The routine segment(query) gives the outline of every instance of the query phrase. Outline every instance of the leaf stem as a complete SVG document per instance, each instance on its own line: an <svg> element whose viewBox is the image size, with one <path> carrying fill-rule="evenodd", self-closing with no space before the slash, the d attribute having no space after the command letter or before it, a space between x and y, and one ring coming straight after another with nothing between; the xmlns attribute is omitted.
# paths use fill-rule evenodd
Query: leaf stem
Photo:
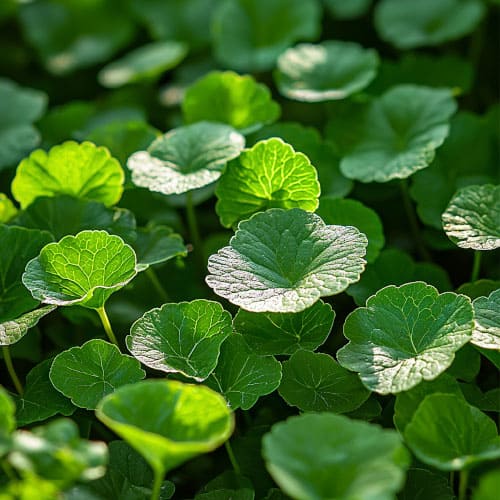
<svg viewBox="0 0 500 500"><path fill-rule="evenodd" d="M420 231L418 221L416 217L414 207L409 194L407 179L402 179L400 185L403 202L410 227L416 247L421 258L426 261L432 261L431 255L425 246Z"/></svg>
<svg viewBox="0 0 500 500"><path fill-rule="evenodd" d="M241 475L241 470L238 462L235 456L230 443L228 439L224 444L230 461L233 468L236 474Z"/></svg>
<svg viewBox="0 0 500 500"><path fill-rule="evenodd" d="M22 396L24 391L23 386L18 377L13 364L9 348L8 346L3 346L2 351L6 367L14 386L18 394Z"/></svg>
<svg viewBox="0 0 500 500"><path fill-rule="evenodd" d="M186 194L186 213L190 237L193 245L197 263L201 271L203 268L203 247L197 222L197 219L195 209L192 198L192 192L188 191Z"/></svg>
<svg viewBox="0 0 500 500"><path fill-rule="evenodd" d="M164 303L170 302L171 300L168 294L163 286L160 281L156 273L153 268L150 266L146 269L145 273Z"/></svg>
<svg viewBox="0 0 500 500"><path fill-rule="evenodd" d="M151 500L159 500L160 498L162 482L163 482L163 474L159 474L156 470L154 473L153 487L152 490Z"/></svg>
<svg viewBox="0 0 500 500"><path fill-rule="evenodd" d="M471 282L477 281L479 277L481 264L481 252L477 250L474 251L473 265L471 275Z"/></svg>
<svg viewBox="0 0 500 500"><path fill-rule="evenodd" d="M469 471L466 469L460 471L459 482L459 489L458 500L465 500L466 498L467 487L468 481Z"/></svg>
<svg viewBox="0 0 500 500"><path fill-rule="evenodd" d="M96 310L98 314L104 329L110 341L117 346L118 346L118 342L114 333L111 326L109 319L105 310L104 305Z"/></svg>

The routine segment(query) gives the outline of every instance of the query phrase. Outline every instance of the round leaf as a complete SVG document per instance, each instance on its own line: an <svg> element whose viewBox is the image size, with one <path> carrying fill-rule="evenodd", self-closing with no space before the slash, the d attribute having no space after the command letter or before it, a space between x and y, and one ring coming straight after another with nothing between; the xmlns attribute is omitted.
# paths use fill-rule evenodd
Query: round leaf
<svg viewBox="0 0 500 500"><path fill-rule="evenodd" d="M409 458L396 432L369 423L351 420L346 417L329 413L307 414L290 418L273 426L270 432L263 437L263 453L269 471L282 490L293 498L323 499L328 498L342 499L361 498L392 498L404 483L404 474Z"/></svg>
<svg viewBox="0 0 500 500"><path fill-rule="evenodd" d="M438 394L427 396L417 409L412 419L405 429L404 434L405 441L413 452L421 461L442 470L461 470L483 461L496 459L500 457L500 441L495 422L475 407L471 406L462 398L452 394Z"/></svg>
<svg viewBox="0 0 500 500"><path fill-rule="evenodd" d="M201 122L175 129L157 139L148 147L147 151L140 151L133 154L129 159L127 165L132 172L132 180L136 186L147 188L152 191L160 192L164 194L179 194L209 185L218 179L226 162L239 155L244 146L244 138L231 127L222 124L205 122Z"/></svg>
<svg viewBox="0 0 500 500"><path fill-rule="evenodd" d="M168 373L179 372L198 381L206 379L214 369L217 364L221 344L232 332L231 315L217 302L200 299L189 302L184 302L172 304L165 304L160 308L153 309L147 312L131 326L130 334L126 340L129 351L140 361L147 366Z"/></svg>
<svg viewBox="0 0 500 500"><path fill-rule="evenodd" d="M471 341L473 344L486 349L495 349L500 351L500 289L497 289L487 297L478 297L473 301L474 315L474 327Z"/></svg>
<svg viewBox="0 0 500 500"><path fill-rule="evenodd" d="M280 107L272 98L270 91L264 84L259 83L250 75L239 75L230 71L223 72L214 71L199 79L187 89L182 104L182 110L186 123L198 122L203 120L228 124L242 133L249 133L277 120L280 114Z"/></svg>
<svg viewBox="0 0 500 500"><path fill-rule="evenodd" d="M40 149L35 151L19 164L12 185L12 193L15 199L21 204L21 208L25 208L37 198L42 196L71 195L75 197L97 201L109 206L116 204L120 200L123 190L124 172L117 160L113 158L105 147L97 147L90 142L76 143L71 140L50 149L48 153Z"/></svg>
<svg viewBox="0 0 500 500"><path fill-rule="evenodd" d="M443 227L449 238L462 248L470 248L476 250L493 250L500 247L500 185L473 185L465 187L458 191L452 199L446 210L442 215Z"/></svg>
<svg viewBox="0 0 500 500"><path fill-rule="evenodd" d="M343 99L365 88L375 77L379 60L376 51L372 49L365 49L356 43L340 41L325 41L318 44L301 44L287 50L279 57L274 77L280 93L291 99L308 102L318 102L332 100Z"/></svg>
<svg viewBox="0 0 500 500"><path fill-rule="evenodd" d="M239 157L228 164L218 184L216 191L217 198L216 211L220 218L222 225L226 227L234 226L239 221L248 217L256 212L265 210L269 208L284 208L288 209L296 207L309 211L313 211L317 208L320 189L316 170L304 154L295 152L293 148L278 138L274 138L259 142L250 149L243 151Z"/></svg>
<svg viewBox="0 0 500 500"><path fill-rule="evenodd" d="M342 172L346 177L364 182L386 182L393 179L403 179L428 166L434 158L435 150L443 143L449 132L448 120L457 108L449 89L433 89L421 86L409 85L401 85L392 88L371 103L358 124L360 129L347 155L342 159L340 167Z"/></svg>
<svg viewBox="0 0 500 500"><path fill-rule="evenodd" d="M78 407L89 409L95 409L99 401L104 397L124 385L137 382L145 377L145 372L141 369L138 361L129 356L121 354L117 346L99 339L92 339L81 346L73 347L57 355L52 363L50 371L50 381L56 389L70 399Z"/></svg>
<svg viewBox="0 0 500 500"><path fill-rule="evenodd" d="M135 253L131 247L125 244L121 238L103 231L83 231L74 236L66 236L56 243L47 244L41 251L40 255L29 262L22 277L23 283L35 299L44 303L65 306L76 304L95 309L102 307L110 295L127 284L137 274Z"/></svg>
<svg viewBox="0 0 500 500"><path fill-rule="evenodd" d="M473 326L473 312L470 298L450 292L439 294L436 288L423 282L413 282L399 287L387 286L368 299L366 307L356 309L348 316L344 325L344 335L351 341L337 352L337 358L342 366L359 373L361 380L368 389L383 394L397 393L408 390L424 380L433 380L452 364L456 351L470 340Z"/></svg>
<svg viewBox="0 0 500 500"><path fill-rule="evenodd" d="M221 393L226 399L233 410L240 408L247 410L254 406L260 396L270 394L279 386L281 378L281 364L271 356L262 356L254 354L241 335L233 334L222 345L220 358L215 370L206 382L208 386Z"/></svg>
<svg viewBox="0 0 500 500"><path fill-rule="evenodd" d="M219 295L246 310L256 312L299 312L313 305L320 297L336 294L345 290L350 283L357 281L364 268L367 238L354 227L327 226L319 216L299 209L286 210L270 209L240 223L236 232L230 241L230 245L223 248L209 258L207 283Z"/></svg>
<svg viewBox="0 0 500 500"><path fill-rule="evenodd" d="M367 400L370 394L361 383L358 376L340 366L331 356L321 353L314 353L307 351L296 351L289 360L283 363L283 376L278 392L289 405L298 407L301 411L312 412L329 411L335 413L343 413L350 412L358 408L363 402Z"/></svg>
<svg viewBox="0 0 500 500"><path fill-rule="evenodd" d="M382 0L377 6L375 12L375 25L381 38L400 49L409 49L424 46L438 45L448 41L463 37L474 30L479 23L485 11L484 3L477 0L441 0L437 3L433 0L420 0L416 2L412 0Z"/></svg>
<svg viewBox="0 0 500 500"><path fill-rule="evenodd" d="M234 418L223 398L207 387L184 384L176 381L156 380L148 380L122 387L102 400L96 411L97 418L109 427L140 453L159 476L197 455L214 450L230 437L234 426Z"/></svg>
<svg viewBox="0 0 500 500"><path fill-rule="evenodd" d="M233 321L233 327L237 332L242 334L246 342L255 353L262 355L290 355L299 349L314 350L325 342L331 330L335 315L330 305L319 300L312 306L300 312L294 313L260 313L250 312L240 308Z"/></svg>

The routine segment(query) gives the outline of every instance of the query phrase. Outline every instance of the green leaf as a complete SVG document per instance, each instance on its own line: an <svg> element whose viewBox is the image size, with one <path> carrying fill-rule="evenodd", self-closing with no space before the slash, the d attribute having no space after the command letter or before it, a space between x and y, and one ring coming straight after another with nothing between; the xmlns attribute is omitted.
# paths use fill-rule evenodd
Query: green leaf
<svg viewBox="0 0 500 500"><path fill-rule="evenodd" d="M8 458L11 465L18 470L28 475L32 473L43 478L50 480L62 489L76 480L91 480L101 477L105 472L105 466L108 458L107 447L104 443L88 441L80 439L77 424L69 419L57 419L43 426L36 427L30 431L18 430L13 436L12 450Z"/></svg>
<svg viewBox="0 0 500 500"><path fill-rule="evenodd" d="M292 417L273 426L270 433L265 435L263 441L263 453L269 471L282 490L293 498L315 499L330 498L340 499L363 498L392 498L404 483L404 477L409 457L396 432L383 429L378 426L364 422L351 420L346 417L329 413L318 413Z"/></svg>
<svg viewBox="0 0 500 500"><path fill-rule="evenodd" d="M90 142L76 143L71 140L50 149L48 153L40 149L33 152L29 157L24 159L17 168L16 175L12 183L12 193L23 209L29 205L37 198L43 196L70 195L79 198L98 201L108 206L116 204L120 199L123 191L124 173L118 161L113 158L105 147L97 147Z"/></svg>
<svg viewBox="0 0 500 500"><path fill-rule="evenodd" d="M473 347L471 343L468 343L456 352L454 360L451 366L448 368L447 373L455 378L469 382L473 382L480 370L481 364L481 357L478 351Z"/></svg>
<svg viewBox="0 0 500 500"><path fill-rule="evenodd" d="M388 249L382 251L376 261L368 265L363 273L359 282L353 284L348 288L346 293L353 297L358 306L364 305L369 297L374 294L379 290L390 284L399 285L414 281L424 281L435 286L440 292L452 290L452 286L449 278L445 270L437 265L432 263L422 262L415 262L409 255L398 249Z"/></svg>
<svg viewBox="0 0 500 500"><path fill-rule="evenodd" d="M8 222L17 214L17 210L12 201L4 193L0 193L0 225Z"/></svg>
<svg viewBox="0 0 500 500"><path fill-rule="evenodd" d="M234 334L229 336L222 346L219 360L217 366L211 376L207 379L206 384L223 395L233 410L240 409L247 410L254 406L260 396L269 394L279 387L281 376L281 364L271 356L262 356L254 353L241 335Z"/></svg>
<svg viewBox="0 0 500 500"><path fill-rule="evenodd" d="M283 208L288 209L297 207L309 211L313 211L317 208L320 191L320 187L316 170L307 157L302 153L295 152L293 148L278 138L274 138L259 142L250 149L244 150L239 157L228 164L216 188L217 201L216 210L223 226L228 227L236 225L238 221L248 218L253 213L271 208Z"/></svg>
<svg viewBox="0 0 500 500"><path fill-rule="evenodd" d="M37 325L39 320L57 308L57 306L49 305L24 313L15 319L4 321L0 324L0 346L8 346L16 343L24 337L29 329Z"/></svg>
<svg viewBox="0 0 500 500"><path fill-rule="evenodd" d="M147 188L151 191L160 192L164 194L181 194L191 190L209 185L218 179L227 161L238 156L244 145L244 137L229 126L222 124L206 122L201 122L174 129L154 141L147 150L134 153L129 159L127 165L132 172L132 180L136 186Z"/></svg>
<svg viewBox="0 0 500 500"><path fill-rule="evenodd" d="M29 262L23 275L23 282L35 299L44 303L64 306L76 304L89 308L98 309L102 307L111 294L124 286L136 276L136 258L133 249L117 236L111 235L104 231L83 231L74 236L66 236L58 242L45 245L38 256Z"/></svg>
<svg viewBox="0 0 500 500"><path fill-rule="evenodd" d="M342 366L358 373L365 386L371 390L383 394L394 394L408 390L425 380L434 380L451 365L456 351L470 340L473 326L473 312L470 298L450 292L439 294L437 289L422 282L414 282L397 287L392 285L384 288L368 299L366 307L356 309L348 316L344 325L344 335L351 341L337 352L337 358Z"/></svg>
<svg viewBox="0 0 500 500"><path fill-rule="evenodd" d="M255 496L253 488L252 482L244 476L238 475L232 471L228 470L208 482L196 495L194 500L254 500Z"/></svg>
<svg viewBox="0 0 500 500"><path fill-rule="evenodd" d="M372 49L364 49L361 45L351 42L327 40L317 44L300 44L283 52L280 56L277 63L277 69L274 74L276 84L281 94L291 99L307 102L319 102L331 100L343 99L362 90L373 80L376 75L379 59L376 51Z"/></svg>
<svg viewBox="0 0 500 500"><path fill-rule="evenodd" d="M0 118L0 170L7 167L13 166L24 156L40 143L40 134L32 124L41 117L45 110L47 103L47 96L42 92L33 89L20 87L14 82L4 78L0 78L0 102L2 102L2 112Z"/></svg>
<svg viewBox="0 0 500 500"><path fill-rule="evenodd" d="M108 64L98 73L98 80L104 87L111 88L116 88L128 84L145 81L156 80L164 72L177 66L185 57L188 51L188 47L185 43L176 41L160 41L147 44L134 49L119 59Z"/></svg>
<svg viewBox="0 0 500 500"><path fill-rule="evenodd" d="M364 15L369 8L372 0L350 0L347 2L344 0L323 0L326 7L330 12L332 16L338 19L342 19L342 20L355 18Z"/></svg>
<svg viewBox="0 0 500 500"><path fill-rule="evenodd" d="M486 297L490 294L496 290L500 288L500 280L481 279L473 282L468 282L461 285L457 288L457 292L469 296L473 300L479 297Z"/></svg>
<svg viewBox="0 0 500 500"><path fill-rule="evenodd" d="M300 312L294 313L256 313L239 309L233 321L233 328L244 337L246 342L255 354L266 355L290 355L301 349L313 351L325 342L331 330L335 315L330 305L319 299L314 305Z"/></svg>
<svg viewBox="0 0 500 500"><path fill-rule="evenodd" d="M187 89L182 102L182 111L186 124L205 120L224 123L231 126L244 134L260 129L263 125L276 121L280 114L280 105L274 101L268 88L263 84L259 83L250 75L239 75L231 71L222 72L216 71L209 73L198 80Z"/></svg>
<svg viewBox="0 0 500 500"><path fill-rule="evenodd" d="M346 156L341 160L340 170L346 177L364 182L386 182L390 180L407 178L417 171L428 167L435 155L435 151L447 137L449 130L449 119L456 109L456 104L448 89L436 89L413 85L401 85L392 88L378 98L372 101L359 123L360 131Z"/></svg>
<svg viewBox="0 0 500 500"><path fill-rule="evenodd" d="M318 0L235 0L220 3L214 15L213 22L213 39L215 56L222 65L240 71L249 71L256 72L272 69L279 55L296 41L301 40L311 40L317 38L320 32L320 18L321 10Z"/></svg>
<svg viewBox="0 0 500 500"><path fill-rule="evenodd" d="M0 385L0 457L10 448L10 436L16 427L16 422L15 418L16 406L4 388Z"/></svg>
<svg viewBox="0 0 500 500"><path fill-rule="evenodd" d="M278 392L289 405L298 407L303 412L316 412L327 411L335 413L346 413L357 409L363 402L367 400L370 394L361 383L358 376L341 367L332 357L326 354L299 350L294 353L289 360L283 363L283 376Z"/></svg>
<svg viewBox="0 0 500 500"><path fill-rule="evenodd" d="M493 470L488 472L481 476L478 487L474 491L472 496L472 500L490 500L494 499L497 495L500 487L500 470Z"/></svg>
<svg viewBox="0 0 500 500"><path fill-rule="evenodd" d="M331 197L321 197L319 206L316 212L327 224L353 226L357 228L367 236L368 242L366 257L367 262L370 263L376 260L385 243L383 231L382 223L377 213L356 200L346 199L338 199Z"/></svg>
<svg viewBox="0 0 500 500"><path fill-rule="evenodd" d="M462 470L484 461L493 460L500 457L500 441L495 422L479 410L465 402L463 398L450 394L441 394L437 393L426 397L415 412L411 421L406 427L404 433L405 441L419 460L442 470Z"/></svg>
<svg viewBox="0 0 500 500"><path fill-rule="evenodd" d="M500 247L500 185L495 186L490 184L484 185L473 185L462 188L455 194L446 210L442 215L443 227L449 238L461 248L470 248L476 250L493 250Z"/></svg>
<svg viewBox="0 0 500 500"><path fill-rule="evenodd" d="M165 304L160 308L156 308L147 312L132 325L129 335L126 340L129 351L140 361L147 366L168 373L179 372L198 381L206 379L214 369L217 364L221 345L231 333L231 315L217 302L200 299L189 302L184 302L173 304Z"/></svg>
<svg viewBox="0 0 500 500"><path fill-rule="evenodd" d="M24 313L32 310L38 305L38 301L34 299L21 281L21 277L27 262L38 255L42 247L52 240L51 235L45 231L33 230L0 224L0 240L1 244L0 261L0 324L12 320L16 320ZM6 336L17 335L15 325L2 325L6 332L2 334L2 345Z"/></svg>
<svg viewBox="0 0 500 500"><path fill-rule="evenodd" d="M479 0L442 0L438 2L431 0L420 0L416 2L409 0L382 0L375 9L375 26L381 38L400 49L410 49L418 47L439 45L448 41L463 37L473 31L481 20L485 11L485 5Z"/></svg>
<svg viewBox="0 0 500 500"><path fill-rule="evenodd" d="M158 380L148 380L122 387L102 400L96 411L97 418L109 427L141 454L153 469L156 477L161 477L168 471L197 455L214 450L230 437L234 426L234 418L222 397L207 387L185 384L176 381Z"/></svg>
<svg viewBox="0 0 500 500"><path fill-rule="evenodd" d="M138 361L131 357L120 353L118 347L100 339L92 339L81 346L77 346L62 352L55 357L50 368L50 380L53 386L61 393L72 400L74 405L91 410L95 409L102 398L124 385L140 381L146 376L145 372L141 369Z"/></svg>
<svg viewBox="0 0 500 500"><path fill-rule="evenodd" d="M65 397L54 388L49 378L49 370L53 359L46 359L30 370L26 377L26 381L24 391L21 397L15 395L16 407L16 417L19 427L23 427L31 423L43 421L57 414L61 414L65 416L71 415L75 410L69 399Z"/></svg>
<svg viewBox="0 0 500 500"><path fill-rule="evenodd" d="M480 347L487 349L495 349L500 350L500 289L498 289L486 297L479 297L473 301L474 315L475 324L473 329L471 343Z"/></svg>
<svg viewBox="0 0 500 500"><path fill-rule="evenodd" d="M407 473L407 477L404 489L397 496L398 500L418 500L422 499L431 500L455 500L455 497L446 477L422 468L410 468Z"/></svg>
<svg viewBox="0 0 500 500"><path fill-rule="evenodd" d="M256 214L246 221L241 222L229 245L223 248L209 258L206 282L219 295L246 310L254 312L299 312L313 305L320 297L336 294L345 290L349 284L358 280L365 263L364 258L367 238L354 227L327 226L319 216L296 208L290 210L272 209Z"/></svg>

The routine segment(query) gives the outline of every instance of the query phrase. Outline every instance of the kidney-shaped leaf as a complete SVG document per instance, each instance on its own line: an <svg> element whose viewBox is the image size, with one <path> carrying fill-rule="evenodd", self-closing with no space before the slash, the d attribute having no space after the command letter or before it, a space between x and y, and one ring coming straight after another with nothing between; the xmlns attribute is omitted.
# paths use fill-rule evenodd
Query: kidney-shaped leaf
<svg viewBox="0 0 500 500"><path fill-rule="evenodd" d="M70 399L78 407L94 410L101 399L123 385L137 382L145 377L145 372L141 369L138 361L131 357L121 353L116 345L99 339L92 339L81 346L77 346L62 352L56 356L52 363L50 371L50 380L56 389Z"/></svg>
<svg viewBox="0 0 500 500"><path fill-rule="evenodd" d="M247 134L260 128L264 125L276 121L280 114L280 107L272 98L270 91L264 84L259 83L250 75L242 75L229 71L224 72L214 71L199 79L187 89L182 104L182 110L186 122L191 123L203 120L228 124L242 133Z"/></svg>
<svg viewBox="0 0 500 500"><path fill-rule="evenodd" d="M36 150L19 164L12 185L12 194L24 209L37 198L43 196L53 196L65 194L101 202L108 206L116 204L120 199L123 191L124 173L118 161L112 157L107 149L103 147L98 147L89 142L77 143L71 140L50 149L48 153L41 149Z"/></svg>
<svg viewBox="0 0 500 500"><path fill-rule="evenodd" d="M206 186L219 178L226 162L238 156L244 145L244 137L228 125L206 122L201 122L177 128L158 138L149 146L147 150L134 153L129 159L127 165L132 172L132 180L135 185L166 194L181 194L188 191Z"/></svg>
<svg viewBox="0 0 500 500"><path fill-rule="evenodd" d="M443 227L449 238L462 248L470 248L476 250L492 250L500 247L500 185L484 184L486 185L473 185L465 187L458 191L451 200L446 210L442 215Z"/></svg>
<svg viewBox="0 0 500 500"><path fill-rule="evenodd" d="M279 57L274 77L280 93L289 98L307 102L315 102L342 99L365 88L375 77L379 60L376 51L372 49L365 49L356 43L340 41L324 41L318 44L301 44L287 50Z"/></svg>
<svg viewBox="0 0 500 500"><path fill-rule="evenodd" d="M246 310L256 312L299 312L314 304L320 297L336 294L345 290L350 283L357 281L364 268L367 238L354 227L327 226L319 216L297 208L292 210L272 209L256 214L248 220L241 222L229 245L209 257L207 283L219 295Z"/></svg>
<svg viewBox="0 0 500 500"><path fill-rule="evenodd" d="M309 211L313 211L317 208L320 191L320 186L316 169L311 164L308 158L302 153L295 152L293 148L278 138L273 138L256 143L251 149L243 151L239 157L228 164L218 184L216 191L217 198L216 211L220 218L222 225L226 227L234 226L239 221L248 217L256 212L265 210L269 208L292 208L296 207Z"/></svg>
<svg viewBox="0 0 500 500"><path fill-rule="evenodd" d="M415 172L427 167L433 159L437 148L443 143L449 132L449 119L456 109L456 104L449 89L435 89L408 84L394 87L372 102L361 118L360 129L347 155L342 159L340 167L342 172L346 177L364 182L386 182L393 179L407 178Z"/></svg>
<svg viewBox="0 0 500 500"><path fill-rule="evenodd" d="M424 380L431 380L435 378L452 364L456 352L471 339L473 323L473 311L471 302L468 297L450 292L439 294L436 288L423 282L413 282L398 287L391 285L384 288L368 299L366 307L356 309L348 316L344 325L344 335L351 341L336 353L341 365L358 373L366 387L381 394L397 393L408 390Z"/></svg>
<svg viewBox="0 0 500 500"><path fill-rule="evenodd" d="M157 478L162 477L164 473L199 454L211 451L227 440L233 431L234 419L223 397L206 387L180 383L176 381L156 380L148 380L122 387L102 400L96 411L97 417L141 454L154 470Z"/></svg>
<svg viewBox="0 0 500 500"><path fill-rule="evenodd" d="M404 483L405 472L409 459L408 455L395 431L383 429L376 425L329 413L299 415L273 426L270 432L263 437L263 453L269 471L282 490L293 498L300 499L318 499L392 498Z"/></svg>
<svg viewBox="0 0 500 500"><path fill-rule="evenodd" d="M471 342L476 345L483 348L500 350L500 289L497 289L487 297L478 297L473 301L474 315L474 327Z"/></svg>
<svg viewBox="0 0 500 500"><path fill-rule="evenodd" d="M475 407L470 405L462 398L453 394L442 394L438 393L427 396L417 409L404 431L405 440L410 448L421 461L442 470L460 470L486 460L493 460L500 457L500 440L495 422Z"/></svg>
<svg viewBox="0 0 500 500"><path fill-rule="evenodd" d="M222 343L232 332L231 315L217 302L200 299L190 302L170 303L148 311L132 325L129 335L126 340L129 351L140 361L147 366L167 373L179 372L198 381L206 379L214 369L217 363Z"/></svg>
<svg viewBox="0 0 500 500"><path fill-rule="evenodd" d="M78 304L85 307L97 309L102 307L111 294L124 286L136 276L136 257L132 248L123 242L121 238L103 231L83 231L74 236L70 235L66 236L56 243L50 243L41 250L40 255L29 262L22 278L24 284L30 291L35 299L44 303L64 306Z"/></svg>

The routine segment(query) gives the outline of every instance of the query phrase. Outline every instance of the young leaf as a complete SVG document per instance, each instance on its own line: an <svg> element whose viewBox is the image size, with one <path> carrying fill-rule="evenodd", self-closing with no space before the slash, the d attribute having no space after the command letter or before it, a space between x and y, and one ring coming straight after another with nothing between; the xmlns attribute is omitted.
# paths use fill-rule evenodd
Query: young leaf
<svg viewBox="0 0 500 500"><path fill-rule="evenodd" d="M345 199L339 199L331 197L321 197L319 206L316 212L327 224L353 226L357 228L367 236L368 242L366 257L367 262L370 263L376 260L385 243L382 224L381 220L375 211L367 207L357 200Z"/></svg>
<svg viewBox="0 0 500 500"><path fill-rule="evenodd" d="M11 187L13 196L21 205L23 209L30 205L36 198L43 196L70 195L79 198L98 201L108 206L116 204L120 200L123 190L124 172L117 160L112 157L107 149L103 147L97 147L89 142L77 143L70 140L60 145L52 147L48 153L41 149L36 150L19 164Z"/></svg>
<svg viewBox="0 0 500 500"><path fill-rule="evenodd" d="M313 211L317 208L320 189L316 170L304 154L295 152L293 148L278 138L274 138L259 142L250 149L243 151L239 157L228 164L216 188L217 201L216 210L224 227L232 227L239 221L247 218L254 213L271 208L283 208L288 209L296 207L309 211Z"/></svg>
<svg viewBox="0 0 500 500"><path fill-rule="evenodd" d="M363 386L358 376L341 367L332 357L326 354L299 350L294 353L289 360L283 363L283 376L278 392L289 405L298 407L302 412L314 412L327 411L335 413L346 413L357 409L363 402L367 400L370 394Z"/></svg>
<svg viewBox="0 0 500 500"><path fill-rule="evenodd" d="M17 213L17 209L12 202L4 193L0 193L0 224L8 223Z"/></svg>
<svg viewBox="0 0 500 500"><path fill-rule="evenodd" d="M496 459L500 457L500 441L495 422L475 407L471 406L462 398L452 394L438 394L428 395L415 412L412 419L405 428L404 435L405 441L420 461L442 470L463 470L483 461Z"/></svg>
<svg viewBox="0 0 500 500"><path fill-rule="evenodd" d="M223 398L208 387L185 384L176 381L158 380L148 380L125 386L107 396L100 402L96 412L96 417L109 427L140 453L154 470L156 480L160 482L165 473L196 455L214 450L230 437L234 426L234 418Z"/></svg>
<svg viewBox="0 0 500 500"><path fill-rule="evenodd" d="M175 304L165 304L160 308L153 309L147 312L132 325L129 335L126 340L129 351L140 361L147 366L168 373L179 372L198 381L206 379L214 369L217 364L221 344L231 333L231 315L217 302L200 299L189 302L183 302Z"/></svg>
<svg viewBox="0 0 500 500"><path fill-rule="evenodd" d="M493 250L500 247L500 185L473 185L462 188L454 195L442 217L444 229L449 238L462 248L470 248L476 250Z"/></svg>
<svg viewBox="0 0 500 500"><path fill-rule="evenodd" d="M263 453L269 471L282 490L293 498L306 498L310 499L331 498L345 499L352 498L392 498L404 483L405 471L409 461L409 457L396 432L365 422L351 420L346 417L329 413L313 413L290 418L273 426L270 433L265 435L263 441Z"/></svg>
<svg viewBox="0 0 500 500"><path fill-rule="evenodd" d="M145 81L154 80L159 77L162 73L177 66L184 58L187 54L188 50L188 46L182 42L169 40L150 43L139 47L131 51L121 58L106 65L98 74L99 83L105 87L110 88L120 87L127 84Z"/></svg>
<svg viewBox="0 0 500 500"><path fill-rule="evenodd" d="M280 114L280 106L274 101L268 88L263 84L259 83L250 75L239 75L231 71L222 72L214 71L199 79L187 89L182 104L183 115L187 124L205 120L208 121L224 123L231 126L243 134L247 134L259 129L265 124L272 123L278 119Z"/></svg>
<svg viewBox="0 0 500 500"><path fill-rule="evenodd" d="M53 386L61 393L70 399L76 406L92 410L96 408L100 400L107 395L113 392L119 387L142 380L145 376L145 372L141 369L138 361L131 357L123 354L119 351L118 347L108 342L98 339L92 339L81 346L77 346L62 352L55 357L50 368L50 380Z"/></svg>
<svg viewBox="0 0 500 500"><path fill-rule="evenodd" d="M330 305L319 299L314 305L300 312L294 313L260 313L250 312L240 308L233 321L233 328L242 335L253 352L262 355L290 355L301 349L313 351L325 342L331 330L335 315Z"/></svg>
<svg viewBox="0 0 500 500"><path fill-rule="evenodd" d="M129 159L127 165L132 172L132 180L136 186L147 188L151 191L160 192L164 194L179 194L209 185L218 179L226 162L239 155L244 146L244 137L229 126L222 124L206 122L201 122L174 129L154 141L147 150L134 153Z"/></svg>
<svg viewBox="0 0 500 500"><path fill-rule="evenodd" d="M209 258L206 282L219 295L248 311L257 312L299 312L311 306L321 297L343 292L350 283L357 281L364 268L367 238L354 227L327 226L319 216L296 208L291 210L271 209L255 215L239 224L238 229L230 241L230 246L225 247Z"/></svg>
<svg viewBox="0 0 500 500"><path fill-rule="evenodd" d="M449 119L456 109L456 104L448 89L436 89L413 85L401 85L392 88L371 103L362 117L359 125L360 131L347 154L341 161L340 169L346 177L364 182L385 182L395 179L403 179L428 166L434 158L435 151L447 137L449 130Z"/></svg>
<svg viewBox="0 0 500 500"><path fill-rule="evenodd" d="M41 251L40 255L29 262L22 277L23 282L35 299L44 303L64 306L76 304L89 308L98 309L102 307L111 294L124 286L136 276L136 257L132 248L124 243L122 239L103 231L83 231L74 236L66 236L56 243L47 244Z"/></svg>
<svg viewBox="0 0 500 500"><path fill-rule="evenodd" d="M318 102L332 100L343 99L365 88L375 77L379 61L377 53L374 49L365 49L358 44L351 42L327 40L317 44L300 44L283 52L280 56L277 63L277 69L274 74L276 84L281 94L291 99L308 102Z"/></svg>
<svg viewBox="0 0 500 500"><path fill-rule="evenodd" d="M254 406L260 396L270 394L279 386L281 378L281 364L271 356L262 356L254 354L241 335L233 334L222 345L219 361L215 370L207 380L206 384L223 395L233 410L240 409L247 410Z"/></svg>
<svg viewBox="0 0 500 500"><path fill-rule="evenodd" d="M463 37L474 30L481 20L485 11L485 7L483 3L477 0L442 0L438 2L431 0L420 0L416 2L409 0L383 0L377 4L375 11L375 26L381 38L400 49L410 49L418 47L438 45L448 41Z"/></svg>
<svg viewBox="0 0 500 500"><path fill-rule="evenodd" d="M479 297L473 301L474 315L474 330L473 328L471 343L480 347L487 349L493 349L500 350L500 289L498 289L486 297Z"/></svg>
<svg viewBox="0 0 500 500"><path fill-rule="evenodd" d="M296 41L315 39L319 34L321 9L318 0L235 0L220 3L214 15L213 24L213 39L215 56L224 66L240 71L263 71L272 69L279 55Z"/></svg>
<svg viewBox="0 0 500 500"><path fill-rule="evenodd" d="M392 285L384 288L368 299L366 307L356 309L348 316L344 325L344 335L351 341L337 352L337 358L342 366L359 373L361 380L368 389L383 394L394 394L408 390L425 380L433 380L451 365L456 351L470 340L473 326L473 312L470 298L450 292L439 294L436 288L423 282L414 282L397 287Z"/></svg>

